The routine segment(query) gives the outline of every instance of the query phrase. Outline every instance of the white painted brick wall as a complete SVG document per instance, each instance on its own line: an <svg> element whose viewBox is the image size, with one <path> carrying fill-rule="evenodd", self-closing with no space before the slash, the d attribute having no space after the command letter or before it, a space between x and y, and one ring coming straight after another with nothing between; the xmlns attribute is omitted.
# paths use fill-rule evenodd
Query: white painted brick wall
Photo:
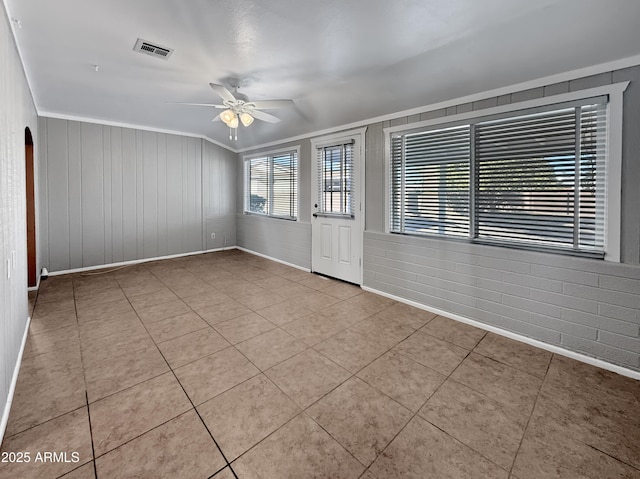
<svg viewBox="0 0 640 479"><path fill-rule="evenodd" d="M582 258L508 249L432 239L371 232L365 232L364 284L372 288L479 321L636 370L640 369L640 267Z"/></svg>

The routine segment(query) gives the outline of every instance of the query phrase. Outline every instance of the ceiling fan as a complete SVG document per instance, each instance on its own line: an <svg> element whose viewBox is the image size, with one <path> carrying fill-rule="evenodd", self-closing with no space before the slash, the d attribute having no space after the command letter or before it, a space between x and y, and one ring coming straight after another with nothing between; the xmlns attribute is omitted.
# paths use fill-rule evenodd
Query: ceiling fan
<svg viewBox="0 0 640 479"><path fill-rule="evenodd" d="M273 115L261 110L280 109L294 106L293 100L287 99L254 101L250 101L246 95L238 92L240 83L237 79L229 82L234 92L229 91L225 86L213 83L208 83L214 91L222 100L222 104L204 103L186 103L178 102L178 104L212 107L216 109L224 109L221 113L213 118L212 121L222 120L230 129L229 139L233 139L237 140L237 130L240 123L246 127L250 126L253 122L256 119L270 123L277 123L281 120Z"/></svg>

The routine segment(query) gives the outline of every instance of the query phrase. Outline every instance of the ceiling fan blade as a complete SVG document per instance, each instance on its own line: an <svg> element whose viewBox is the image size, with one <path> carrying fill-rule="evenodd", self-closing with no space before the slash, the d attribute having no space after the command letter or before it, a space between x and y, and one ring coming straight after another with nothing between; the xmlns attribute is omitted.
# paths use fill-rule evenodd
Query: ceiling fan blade
<svg viewBox="0 0 640 479"><path fill-rule="evenodd" d="M273 123L277 123L281 121L280 119L268 113L261 111L257 110L253 110L249 113L255 118L266 122Z"/></svg>
<svg viewBox="0 0 640 479"><path fill-rule="evenodd" d="M258 110L265 109L276 109L289 108L294 106L293 100L287 99L282 99L278 100L252 101L248 103L253 106L253 108Z"/></svg>
<svg viewBox="0 0 640 479"><path fill-rule="evenodd" d="M236 100L232 93L226 88L224 86L212 83L209 83L210 87L224 100L230 101L234 101Z"/></svg>
<svg viewBox="0 0 640 479"><path fill-rule="evenodd" d="M215 122L221 121L220 116L221 115L217 115L210 121Z"/></svg>
<svg viewBox="0 0 640 479"><path fill-rule="evenodd" d="M211 107L219 109L223 109L228 108L224 105L216 104L202 103L198 103L178 102L168 102L166 103L175 104L185 105L198 106L202 106Z"/></svg>

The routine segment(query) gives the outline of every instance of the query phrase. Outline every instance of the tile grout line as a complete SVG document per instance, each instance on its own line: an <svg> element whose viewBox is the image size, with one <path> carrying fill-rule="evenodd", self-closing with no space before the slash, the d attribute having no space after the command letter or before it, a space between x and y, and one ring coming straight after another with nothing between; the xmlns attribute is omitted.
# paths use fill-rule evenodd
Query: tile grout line
<svg viewBox="0 0 640 479"><path fill-rule="evenodd" d="M619 462L628 466L636 470L640 471L640 468L622 459L618 458L607 452L602 450L595 446L590 444L584 443L584 442L580 440L575 440L578 442L607 456L614 460L614 461Z"/></svg>
<svg viewBox="0 0 640 479"><path fill-rule="evenodd" d="M328 391L319 398L304 408L301 406L264 373L266 370L261 373L273 384L290 400L300 408L300 413L297 414L292 418L273 431L238 457L241 457L252 449L256 447L261 443L300 415L303 414L326 433L346 452L359 464L361 464L365 469L362 474L369 469L358 459L336 438L310 415L307 411L313 406L319 402L331 393L351 379L356 377L357 372L353 373L319 351L316 350L314 346L326 340L323 340L312 346L308 346L307 349L288 358L277 364L280 364L302 354L307 351L312 350L340 368L351 374L346 378ZM345 328L329 337L327 340L331 338L349 328ZM395 345L394 345L379 356L379 357L390 351ZM372 314L360 322L365 321L374 315ZM267 369L269 369L278 365L274 365ZM377 358L366 365L378 359ZM400 405L406 409L406 406ZM339 300L341 302L347 300ZM390 398L396 403L398 402ZM362 369L362 367L358 372ZM378 391L376 387L376 391Z"/></svg>
<svg viewBox="0 0 640 479"><path fill-rule="evenodd" d="M237 477L230 464L226 458L224 454L220 448L217 442L202 419L202 418L188 395L182 386L182 385L176 376L173 370L166 359L162 353L159 349L156 342L153 338L148 331L144 322L138 317L138 319L149 335L159 353L161 354L165 362L169 368L169 371L166 371L159 375L155 376L152 378L148 379L128 388L125 388L125 390L143 383L147 381L168 373L170 371L182 389L185 395L192 405L193 410L194 410L202 422L214 442L214 443L220 452L227 465L230 469L236 478L237 479ZM168 420L133 438L121 444L115 448L108 451L101 455L102 456L138 438L152 430L156 429L176 418L174 417ZM137 315L133 306L129 300L129 299L125 294L125 297L133 309L134 313ZM177 417L186 413L184 412L175 417ZM219 471L215 471L214 475L218 473ZM95 459L94 464L95 466ZM115 394L118 392L114 393ZM105 398L100 398L103 399Z"/></svg>
<svg viewBox="0 0 640 479"><path fill-rule="evenodd" d="M454 373L471 354L476 354L495 362L501 365L529 375L537 379L543 380L538 390L535 401L529 414L525 425L522 430L522 436L518 448L515 453L510 467L508 471L509 477L511 477L513 468L527 429L533 413L546 378L546 371L544 379L530 373L480 353L475 352L476 348L489 333L487 331L483 336L469 352L461 362L425 402L420 408L421 409L425 406L429 399L434 396L446 381L450 380L462 385L491 400L499 402L473 387L451 378ZM418 416L437 428L460 443L469 448L496 466L506 471L506 469L487 457L481 452L471 446L464 443L445 431L441 428L421 416ZM547 366L547 372L551 361L551 357Z"/></svg>
<svg viewBox="0 0 640 479"><path fill-rule="evenodd" d="M149 335L159 353L169 368L170 371L176 381L180 386L185 396L191 404L194 411L207 431L230 471L231 471L235 479L239 479L238 478L230 463L212 433L209 429L196 407L191 398L186 391L176 375L175 372L158 346L158 344L149 332L145 324L143 322L143 326ZM216 471L214 475L218 473L220 471ZM175 419L174 417L169 420ZM145 432L138 437L142 436ZM155 274L152 271L151 274ZM132 309L133 305L131 305Z"/></svg>
<svg viewBox="0 0 640 479"><path fill-rule="evenodd" d="M470 350L455 368L451 372L450 374L446 376L444 381L437 387L414 413L410 410L412 413L412 415L405 424L389 441L383 450L381 451L367 468L367 471L370 466L374 464L378 458L382 456L386 450L395 440L406 428L413 419L417 416L424 420L433 426L441 430L440 428L418 415L419 412L429 400L432 396L433 397L451 376L462 364L471 353L472 351ZM446 435L458 442L461 442L449 434L443 431ZM416 333L416 332L420 330L415 330L409 337ZM430 319L425 325L432 321L434 318ZM483 458L485 456L481 455ZM400 356L407 357L402 355ZM476 452L478 451L473 450ZM412 358L407 358L410 359ZM417 363L420 364L422 363Z"/></svg>
<svg viewBox="0 0 640 479"><path fill-rule="evenodd" d="M395 347L397 343L386 350L362 368L360 368L357 372L353 373L319 351L315 350L315 346L347 330L356 325L368 320L373 316L387 309L393 305L393 304L375 313L370 314L366 317L350 326L341 330L322 340L310 346L306 343L298 338L292 335L293 337L307 345L307 349L298 353L263 371L258 368L265 377L273 384L290 400L300 408L300 412L280 426L240 455L236 460L256 447L268 438L284 427L294 419L300 415L303 414L326 433L346 452L359 464L361 464L364 468L363 474L368 470L368 466L365 465L358 459L336 438L319 423L307 412L311 407L319 402L331 393L351 379L354 378L361 379L356 376L356 374L377 359L390 351ZM315 401L304 408L301 406L265 374L267 370L300 355L309 350L312 350L326 359L335 365L349 373L350 375L334 387L332 388ZM410 410L403 405L399 403L394 399L381 392L376 387L375 390L388 397L393 401L411 412ZM356 296L355 295L345 299L340 299L335 303L332 306L346 301ZM414 330L410 335L398 342L403 341L419 330ZM247 358L250 362L255 365L247 356ZM431 321L430 319L425 325ZM289 334L286 330L282 330ZM365 380L361 380L367 384ZM246 380L242 382L249 381Z"/></svg>
<svg viewBox="0 0 640 479"><path fill-rule="evenodd" d="M91 439L91 443L93 459L93 466L95 477L98 478L97 468L97 464L94 443L90 409L88 399L88 394L85 389L85 395L87 403L87 411L89 426L89 430Z"/></svg>
<svg viewBox="0 0 640 479"><path fill-rule="evenodd" d="M273 329L280 329L286 333L307 346L305 350L298 353L264 370L260 369L253 361L232 344L231 346L250 362L260 373L251 377L213 397L208 399L205 403L260 375L262 375L272 384L294 404L299 408L299 412L267 435L255 444L238 456L234 461L236 461L280 430L296 418L303 414L311 420L315 424L323 430L348 454L359 464L361 463L344 445L335 438L311 417L306 411L312 406L350 379L356 375L352 374L343 381L342 381L311 404L304 408L301 406L274 382L265 372L270 369L310 350L312 350L340 368L350 373L352 372L347 370L330 358L315 350L313 344L311 346L274 323L273 324L277 327ZM253 309L249 307L254 313L259 315L269 322L268 318L262 316ZM338 298L338 300L335 304L346 301ZM259 336L266 333L261 333L253 337ZM283 302L290 300L288 297ZM371 315L362 320L368 319ZM247 338L247 341L254 338ZM336 332L332 337L340 332ZM314 310L311 314L315 314ZM232 470L235 476L235 471ZM297 282L295 284L301 284ZM366 466L364 466L366 471Z"/></svg>
<svg viewBox="0 0 640 479"><path fill-rule="evenodd" d="M87 380L86 378L82 344L80 337L80 323L78 319L77 302L75 291L76 291L75 285L72 278L73 295L74 301L74 308L76 317L76 321L78 329L77 333L78 335L78 344L80 352L80 363L82 370L83 379L85 391L85 397L87 412L87 417L90 435L94 474L96 478L98 478L96 462L95 447L93 435L89 402L88 397Z"/></svg>
<svg viewBox="0 0 640 479"><path fill-rule="evenodd" d="M518 455L522 446L525 437L530 424L543 388L547 380L547 373L546 373L539 388L532 408L524 428L523 429L523 433L521 438L512 463L508 474L512 475ZM548 364L551 365L551 359ZM547 372L548 372L549 367L547 367ZM553 358L553 354L551 358Z"/></svg>
<svg viewBox="0 0 640 479"><path fill-rule="evenodd" d="M363 368L360 368L360 370L352 373L351 371L347 370L346 371L352 374L342 382L339 384L334 388L333 388L328 392L324 395L321 397L324 397L331 392L341 385L345 382L354 377L356 377L356 374ZM347 328L345 328L335 333L335 334L330 337L332 337L344 331L344 329L348 329L356 324L358 324L369 319L375 314L377 314L378 313L373 313L371 314L365 318L364 318L360 321L356 323L355 323ZM317 424L314 419L310 417L306 411L310 407L317 402L323 398L319 398L318 401L316 401L312 404L307 407L308 408L302 409L301 410L303 413L304 411L306 415ZM379 357L385 354L392 349L395 345L394 343L394 345L387 349L383 352L377 357L372 361L370 361L367 365L376 360ZM304 351L306 351L309 349L313 349L316 353L320 354L324 357L327 357L318 351L312 346L308 346L306 350ZM342 369L344 369L342 366L336 363L331 358L327 358L329 361L337 365L338 366ZM325 430L329 436L333 438L335 440L344 448L341 443L334 438L333 437L329 432ZM346 299L340 299L335 304L346 301ZM156 340L151 337L151 338L156 346L157 347L158 342L157 344ZM264 372L258 368L257 369L261 372L258 374L263 374ZM409 336L413 335L417 330L414 330ZM147 331L149 330L146 328L146 324L143 323L143 325ZM253 363L255 367L255 365L252 361L247 358L252 365ZM317 425L320 427L324 430L324 428L319 424ZM169 364L169 367L173 373L173 370ZM384 308L380 311L383 311L388 308ZM256 311L251 308L250 309L255 312ZM322 341L329 339L330 338L327 338ZM235 348L237 351L237 349L234 345L234 350ZM238 351L242 354L242 352L238 350ZM280 388L276 385L277 388L280 389ZM358 462L359 463L361 462L356 459ZM403 340L405 339L407 338L403 338ZM284 391L282 391L285 395ZM274 326L278 327L277 325ZM348 454L352 455L351 453ZM366 365L364 366L365 368L366 366ZM288 394L287 397L289 397ZM347 299L351 299L349 298L348 298ZM164 354L163 357L164 359ZM166 357L165 360L166 362ZM185 393L186 395L186 390ZM195 405L194 408L195 410ZM226 461L226 456L225 459ZM365 468L366 470L366 465ZM378 312L380 312L379 310ZM425 324L427 324L426 322ZM256 336L258 336L257 334ZM297 337L296 339L298 339ZM322 342L321 340L320 342ZM271 380L270 382L272 382ZM262 442L261 440L260 442ZM126 298L126 295L125 296ZM214 329L215 331L215 328ZM175 374L174 375L175 377ZM177 377L176 378L177 380ZM188 395L187 396L188 398ZM295 404L295 401L294 402ZM206 425L205 426L206 428ZM215 442L215 439L214 440ZM355 460L355 457L354 458Z"/></svg>
<svg viewBox="0 0 640 479"><path fill-rule="evenodd" d="M469 350L469 351L453 370L452 370L450 374L446 376L440 385L436 388L434 390L410 418L407 422L393 438L388 442L386 447L374 458L370 465L376 462L376 461L402 432L411 421L415 419L415 416L418 416L443 433L457 442L472 450L491 463L495 464L494 462L486 457L481 453L477 451L472 447L460 441L436 425L418 415L420 411L443 386L446 382L451 381L458 382L451 378L451 377L469 357L472 354L478 354L491 360L501 365L527 374L531 374L526 371L493 358L480 353L475 353L474 351L483 339L481 338L474 347ZM381 357L393 350L393 348L415 334L416 332L421 331L425 334L432 336L429 332L423 330L423 328L433 320L433 318L426 323L398 342L393 345L385 351L362 367L355 372L347 370L350 374L350 376L342 382L333 388L319 399L304 409L300 408L300 412L286 422L267 436L261 440L238 457L239 458L251 450L256 447L273 434L278 431L292 420L300 415L300 413L304 413L306 417L308 417L338 443L345 450L347 449L309 415L308 409L346 382L357 376L364 369ZM532 375L542 380L542 381L536 395L531 411L528 416L526 423L523 428L518 447L515 453L513 461L511 462L511 466L508 470L509 477L513 477L514 468L517 457L520 452L527 431L531 425L533 415L542 394L542 389L547 382L552 380L548 375L554 355L552 355L548 363L543 377L541 378L536 375ZM206 429L222 455L227 465L214 473L211 477L213 478L216 474L220 473L224 468L228 466L233 475L237 478L235 472L226 458L220 447L200 415L195 405L176 376L174 369L169 364L162 351L159 351L161 355L167 364L170 370L182 388L183 391L191 403L194 410L195 410ZM291 357L293 357L311 349L342 369L347 369L344 368L329 357L324 355L323 353L315 349L317 345L334 337L342 333L352 327L368 320L377 313L368 316L357 323L354 324L335 333L329 337L310 346L305 343L306 349ZM88 393L87 389L86 376L84 376L84 362L82 354L82 345L79 340L79 346L81 358L81 362L82 370L85 382L85 403L87 407L89 418L89 425L92 444L92 449L94 460L94 472L97 478L97 472L95 460L95 451L93 442L93 438L91 421L91 417L89 410L90 405L88 399ZM191 264L185 264L182 266L184 270L197 277L205 283L217 290L218 288L214 285L199 275L203 273L196 273L190 270ZM635 469L637 468L603 451L600 451L597 447L584 443L582 443L589 447L606 455L621 463L626 464ZM259 372L259 373L244 381L241 384L252 379L261 374L263 375L284 394L288 397L290 397L280 389L278 385L274 383L270 379L264 372L268 370L263 371L256 366ZM160 350L158 345L164 342L159 343L150 335L146 325L140 318L134 308L133 312L137 316L139 321L147 332L151 338L156 348ZM396 353L404 358L421 365L430 370L435 371L430 367L418 362L411 358L400 353ZM243 342L235 344L231 344L226 348L222 349L228 349L228 347L233 347L244 357L252 364L256 365L235 346ZM275 276L284 278L297 284L301 284L297 281L293 281L277 273L273 273L266 269L263 270ZM80 325L77 315L77 308L75 296L75 287L73 288L74 296L74 307L76 311L76 324ZM300 339L285 330L279 325L272 323L277 328L292 336L297 340L300 341ZM188 363L187 363L178 367L186 366L186 365L222 351L220 350ZM400 403L375 387L370 385L374 389L395 402ZM145 432L126 442L118 446L118 448L145 434L150 431L145 431ZM463 383L460 383L482 395L488 397L483 393L474 388ZM338 298L338 301L334 304L339 304L348 300L352 297L343 299ZM247 279L242 275L243 280L257 285L253 279ZM212 330L219 334L218 332L208 321L204 320ZM442 341L453 344L457 346L457 344L447 340L433 336L434 337ZM239 385L238 384L213 397L215 398ZM272 322L267 318L265 318L258 313L253 308L249 307L250 310L264 318L267 321ZM36 295L34 303L34 312L36 306L38 304L38 295ZM288 358L270 367L270 369L292 358ZM172 418L162 424L149 430L153 430L176 418ZM251 339L266 333L260 333L244 341L252 340ZM155 273L151 272L148 267L143 268L155 277ZM347 451L359 464L363 464L354 457L349 451ZM185 303L186 303L182 297L178 296L178 299ZM193 331L180 336L181 337L195 332L197 331ZM283 301L289 301L290 297L285 297ZM323 292L323 290L317 290L313 288L315 292ZM125 293L125 297L131 306L129 299ZM366 465L364 473L370 469ZM234 301L239 302L235 297L231 297ZM192 307L187 304L188 308L194 311ZM367 384L370 384L362 378L361 380ZM52 418L44 422L48 422L56 418ZM496 464L496 466L504 470L505 469ZM177 337L165 341L168 341L179 338ZM196 312L194 313L201 318L201 316ZM259 265L254 267L262 269ZM164 285L163 280L158 280ZM201 330L196 330L198 331L205 330L204 326ZM206 402L214 398L209 398ZM110 452L116 449L115 448L106 453ZM229 264L235 266L232 262ZM382 311L386 310L388 308L384 308ZM239 260L237 263L242 264ZM124 292L121 286L120 289ZM167 288L172 291L172 288ZM167 371L161 374L166 374ZM143 382L150 380L146 379ZM73 411L79 410L78 408ZM486 337L486 333L483 337ZM288 399L292 400L295 403L291 398ZM64 413L68 414L69 412ZM222 336L225 340L224 336Z"/></svg>
<svg viewBox="0 0 640 479"><path fill-rule="evenodd" d="M488 458L483 454L472 447L464 443L453 436L438 426L432 423L426 419L419 415L419 412L425 405L440 389L448 380L459 382L450 377L454 374L454 373L471 354L478 345L486 335L486 333L476 344L467 354L445 379L429 396L422 404L407 422L388 444L385 448L376 458L381 456L384 452L384 451L406 427L413 419L417 416L424 420L457 442L472 450L488 461L495 465L501 469L507 471L511 476L513 467L515 463L515 460L519 451L519 447L514 455L514 459L513 459L511 467L508 471L504 468L496 463L492 460ZM528 418L527 425L523 429L522 437L520 443L521 444L529 422L533 414L538 397L542 389L542 383L536 397L536 401L535 401L531 412ZM468 387L478 393L485 396L487 395L469 386L463 384L463 386ZM415 360L399 353L402 356L415 362ZM493 360L508 367L513 367L495 360ZM432 317L432 320L428 321L425 325L420 328L421 329L434 319ZM419 330L415 330L409 337L416 333ZM517 368L513 368L519 371L522 371ZM494 359L488 357L488 359ZM549 366L547 365L547 371ZM391 397L387 395L391 400ZM392 347L389 351L393 349ZM478 352L474 354L479 354ZM550 363L552 361L549 361L549 365ZM429 368L427 369L434 370ZM449 343L452 344L456 343ZM484 355L481 356L485 357ZM385 393L380 392L383 394ZM427 334L429 333L424 333ZM422 363L417 363L420 364ZM531 373L526 373L529 374Z"/></svg>
<svg viewBox="0 0 640 479"><path fill-rule="evenodd" d="M639 467L609 453L600 449L594 445L590 444L578 439L574 439L569 437L569 439L584 445L601 453L613 459L614 461L622 463L636 470L640 471L640 467ZM553 353L547 366L543 383L540 388L540 393L542 390L542 388L547 380L547 375L553 361L553 359L557 354ZM549 382L554 382L553 379L548 379ZM562 436L567 437L565 433L561 433ZM529 424L527 422L527 429ZM536 404L538 399L536 398ZM535 404L534 409L535 411ZM533 410L532 413L533 416Z"/></svg>

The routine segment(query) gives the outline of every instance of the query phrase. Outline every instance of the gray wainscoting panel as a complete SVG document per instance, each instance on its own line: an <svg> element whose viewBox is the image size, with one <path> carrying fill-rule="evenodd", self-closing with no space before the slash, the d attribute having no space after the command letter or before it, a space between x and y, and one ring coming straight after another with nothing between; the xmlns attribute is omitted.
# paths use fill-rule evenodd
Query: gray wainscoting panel
<svg viewBox="0 0 640 479"><path fill-rule="evenodd" d="M384 222L385 208L384 201L385 195L380 193L384 192L385 170L385 157L383 123L377 123L368 126L365 135L365 179L366 185L365 192L366 196L365 221L365 228L374 231L384 231Z"/></svg>
<svg viewBox="0 0 640 479"><path fill-rule="evenodd" d="M206 141L203 143L202 160L202 171L203 225L205 250L236 246L236 201L237 165L238 159L236 154Z"/></svg>
<svg viewBox="0 0 640 479"><path fill-rule="evenodd" d="M39 200L47 205L48 255L43 261L51 272L76 268L204 250L209 245L204 240L203 187L206 182L206 205L213 218L224 216L233 219L226 223L225 229L230 247L235 244L235 205L232 188L235 183L234 154L200 139L118 127L48 118L41 121L46 137L43 141L46 154L40 157L41 167L46 173L46 195ZM221 187L211 189L208 182L203 181L203 142L206 150L207 175L213 174Z"/></svg>
<svg viewBox="0 0 640 479"><path fill-rule="evenodd" d="M237 245L258 253L305 268L311 269L311 223L282 220L256 215L239 214L237 218Z"/></svg>
<svg viewBox="0 0 640 479"><path fill-rule="evenodd" d="M622 243L621 252L622 262L640 264L640 187L640 137L640 79L640 65L630 68L613 71L613 82L631 81L624 95L623 130L622 197Z"/></svg>
<svg viewBox="0 0 640 479"><path fill-rule="evenodd" d="M74 126L80 126L79 136L80 150L76 151L74 141L74 164L69 167L70 174L80 175L80 181L71 178L69 184L75 189L79 189L80 201L75 197L70 197L69 206L74 209L79 209L80 215L71 214L72 223L81 233L71 235L71 239L78 242L71 245L72 257L79 251L81 253L71 267L81 267L87 265L105 264L105 192L103 187L104 175L103 165L111 161L105 161L103 148L104 132L110 130L100 125L74 122Z"/></svg>
<svg viewBox="0 0 640 479"><path fill-rule="evenodd" d="M47 197L41 199L41 203L46 203L48 211L47 220L48 228L48 248L49 258L44 258L44 265L52 271L70 268L71 261L70 257L69 176L67 168L68 161L68 122L45 122L47 136L43 138L46 155L39 158L40 161L45 161L44 166L47 171ZM54 158L60 155L64 155L64 162L58 166L49 160L50 156Z"/></svg>

